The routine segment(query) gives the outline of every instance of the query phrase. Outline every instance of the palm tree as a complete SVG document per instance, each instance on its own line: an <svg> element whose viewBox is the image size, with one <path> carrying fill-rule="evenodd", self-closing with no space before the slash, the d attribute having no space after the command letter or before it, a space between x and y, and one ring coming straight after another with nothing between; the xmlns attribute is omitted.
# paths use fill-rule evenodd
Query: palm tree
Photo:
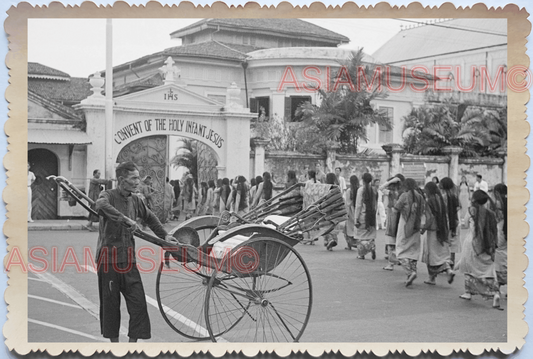
<svg viewBox="0 0 533 359"><path fill-rule="evenodd" d="M360 141L368 141L366 130L370 124L378 124L391 130L392 125L388 119L371 106L370 102L380 94L375 90L369 93L363 89L357 91L357 83L355 82L356 91L352 91L345 86L336 91L327 92L322 89L317 89L322 99L320 107L307 102L297 108L296 116L302 118L303 123L298 130L308 137L313 146L319 146L323 147L332 142L339 144L341 152L357 153L357 148ZM365 69L367 77L371 76L372 72L369 66L363 66L362 59L364 55L362 49L352 52L351 58L340 66L345 66L352 81L359 79L358 69ZM339 71L333 78L332 83L340 75Z"/></svg>
<svg viewBox="0 0 533 359"><path fill-rule="evenodd" d="M446 103L437 105L414 108L408 116L404 117L404 148L408 153L426 155L442 155L444 147L455 146L464 148L461 157L474 157L482 155L494 155L495 151L506 146L507 132L506 111L496 111L467 106L459 110L457 106Z"/></svg>
<svg viewBox="0 0 533 359"><path fill-rule="evenodd" d="M185 138L180 138L179 145L176 150L175 154L170 161L170 164L175 168L182 166L186 167L196 180L197 176L197 147L196 140Z"/></svg>

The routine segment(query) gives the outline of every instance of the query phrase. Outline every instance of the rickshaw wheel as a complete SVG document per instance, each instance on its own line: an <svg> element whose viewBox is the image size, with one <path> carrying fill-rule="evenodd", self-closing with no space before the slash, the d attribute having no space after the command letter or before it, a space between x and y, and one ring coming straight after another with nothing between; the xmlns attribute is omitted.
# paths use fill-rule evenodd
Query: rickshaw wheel
<svg viewBox="0 0 533 359"><path fill-rule="evenodd" d="M215 269L211 276L207 290L205 301L205 321L212 341L247 342L297 342L305 330L310 316L312 304L312 285L308 269L299 253L289 245L278 239L263 237L255 237L232 250L230 257L232 261L229 271L224 265L225 272ZM259 259L256 263L255 258Z"/></svg>
<svg viewBox="0 0 533 359"><path fill-rule="evenodd" d="M190 339L203 340L211 338L206 328L204 310L205 296L208 282L212 273L212 269L193 263L184 263L176 261L170 256L166 266L165 261L161 263L157 276L156 283L156 294L159 309L166 323L175 331L181 335ZM214 228L211 227L202 227L197 229L200 236L200 240L204 241Z"/></svg>

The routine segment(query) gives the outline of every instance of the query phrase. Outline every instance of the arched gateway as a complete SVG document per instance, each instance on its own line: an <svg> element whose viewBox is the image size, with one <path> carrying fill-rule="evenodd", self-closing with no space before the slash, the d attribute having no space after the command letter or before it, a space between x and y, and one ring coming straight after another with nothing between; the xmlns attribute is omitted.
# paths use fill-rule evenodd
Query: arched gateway
<svg viewBox="0 0 533 359"><path fill-rule="evenodd" d="M158 166L167 172L169 163L167 145L171 136L186 137L200 142L216 155L218 177L231 177L249 174L250 152L250 119L256 115L240 104L239 89L233 85L227 91L227 100L225 105L191 91L167 76L164 85L119 97L113 99L113 124L111 133L106 133L105 99L101 93L102 89L98 87L93 88L94 94L76 107L84 111L87 124L86 132L93 142L87 148L87 178L91 178L93 169L106 169L106 178L114 178L114 169L120 160L133 160L141 169L141 174L147 174ZM112 156L106 156L106 140L112 139ZM158 190L163 192L164 181L157 181ZM161 179L169 174L159 172ZM112 163L106 163L106 158L112 158ZM160 218L163 213L157 213Z"/></svg>

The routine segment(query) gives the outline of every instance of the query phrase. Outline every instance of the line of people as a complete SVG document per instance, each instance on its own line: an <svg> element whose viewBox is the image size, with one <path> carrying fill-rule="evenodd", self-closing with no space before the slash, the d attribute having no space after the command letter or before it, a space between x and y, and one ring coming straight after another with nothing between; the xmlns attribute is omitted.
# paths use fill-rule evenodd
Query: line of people
<svg viewBox="0 0 533 359"><path fill-rule="evenodd" d="M410 286L417 277L417 263L420 258L427 265L429 277L424 283L435 286L437 275L446 272L448 283L452 283L457 270L465 274L465 293L459 297L469 301L477 293L484 298L493 298L493 308L500 309L500 286L507 284L507 188L505 184L499 184L494 187L494 200L485 190L479 189L474 192L466 213L466 224L468 231L462 243L460 237L460 216L461 208L458 189L450 178L443 178L440 182L440 187L434 182L428 182L422 191L414 180L398 174L386 182L380 188L388 190L388 210L386 233L386 251L389 264L382 269L392 271L396 264L400 264L406 272L406 286Z"/></svg>

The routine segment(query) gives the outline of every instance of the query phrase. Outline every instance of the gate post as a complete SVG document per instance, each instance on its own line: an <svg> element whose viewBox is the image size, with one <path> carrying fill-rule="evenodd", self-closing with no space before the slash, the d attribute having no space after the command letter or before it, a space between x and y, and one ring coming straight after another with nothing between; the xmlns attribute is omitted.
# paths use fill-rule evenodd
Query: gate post
<svg viewBox="0 0 533 359"><path fill-rule="evenodd" d="M448 175L452 180L455 184L458 184L459 176L459 155L463 150L461 147L449 146L442 149L443 153L450 155L450 159L448 171Z"/></svg>
<svg viewBox="0 0 533 359"><path fill-rule="evenodd" d="M382 147L390 159L389 172L389 178L397 174L402 172L401 161L401 155L404 151L403 152L403 147L399 144L388 144L382 146Z"/></svg>
<svg viewBox="0 0 533 359"><path fill-rule="evenodd" d="M269 140L261 138L253 138L252 143L255 149L254 166L254 176L260 176L264 173L265 151L265 147L269 142Z"/></svg>

